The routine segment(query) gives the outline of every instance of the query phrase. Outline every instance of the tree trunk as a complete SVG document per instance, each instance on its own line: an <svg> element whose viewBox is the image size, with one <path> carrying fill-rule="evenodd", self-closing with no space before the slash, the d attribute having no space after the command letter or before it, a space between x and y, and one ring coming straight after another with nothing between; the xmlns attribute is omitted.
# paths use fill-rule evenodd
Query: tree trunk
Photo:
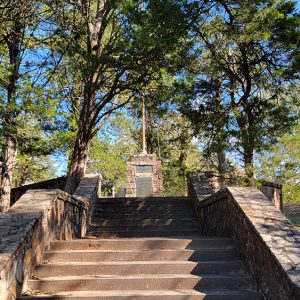
<svg viewBox="0 0 300 300"><path fill-rule="evenodd" d="M86 20L87 31L86 66L82 69L85 82L82 98L83 100L80 104L80 114L78 124L78 133L74 148L71 157L70 165L65 188L66 192L73 194L81 180L84 176L86 168L89 147L93 136L92 132L95 128L97 121L95 114L99 114L98 108L102 106L96 104L96 95L99 88L99 58L103 34L104 31L103 26L104 12L106 8L107 0L98 0L96 5L97 9L93 13L93 9L88 0L82 1L76 0L78 10Z"/></svg>
<svg viewBox="0 0 300 300"><path fill-rule="evenodd" d="M253 153L253 149L246 149L244 155L245 173L245 182L246 186L250 187L253 186L254 182L254 177L253 179L254 174L254 170Z"/></svg>
<svg viewBox="0 0 300 300"><path fill-rule="evenodd" d="M16 153L16 146L14 140L10 137L6 137L5 139L5 143L3 149L3 159L1 171L1 176L0 183L1 181L0 192L0 214L4 213L9 209L10 205L10 201L12 181L13 168L15 163Z"/></svg>
<svg viewBox="0 0 300 300"><path fill-rule="evenodd" d="M79 137L76 141L72 154L71 159L67 180L65 188L65 191L71 194L75 191L80 182L84 176L85 173L88 156L88 152L90 141L90 139L87 139L83 140Z"/></svg>
<svg viewBox="0 0 300 300"><path fill-rule="evenodd" d="M221 187L224 185L224 177L227 170L226 159L225 150L223 149L218 149L217 153L218 165L219 180L218 180Z"/></svg>
<svg viewBox="0 0 300 300"><path fill-rule="evenodd" d="M2 158L3 160L1 169L0 180L1 184L0 189L0 214L8 210L10 206L10 201L13 170L15 162L17 150L16 136L17 130L15 129L16 125L15 118L15 111L10 111L12 107L16 106L17 81L19 77L19 70L21 62L21 51L24 40L25 24L25 20L18 11L17 11L12 20L12 25L10 38L7 39L7 43L9 55L9 64L11 69L11 73L8 77L7 94L7 101L6 105L9 109L4 114L5 125L3 138L4 140Z"/></svg>
<svg viewBox="0 0 300 300"><path fill-rule="evenodd" d="M218 79L216 85L216 94L215 103L216 107L215 109L219 116L218 125L217 123L218 130L217 147L217 151L218 169L219 176L218 180L221 188L224 184L224 177L226 170L227 172L226 157L225 151L227 147L227 146L225 130L224 131L225 122L223 114L224 114L222 106L222 80Z"/></svg>
<svg viewBox="0 0 300 300"><path fill-rule="evenodd" d="M186 175L187 171L187 158L188 152L187 148L183 148L180 153L179 159L180 169L183 175Z"/></svg>
<svg viewBox="0 0 300 300"><path fill-rule="evenodd" d="M26 160L24 164L21 168L21 172L19 180L16 179L15 182L15 187L19 187L24 185L28 179L29 171L29 167L30 161L28 160Z"/></svg>

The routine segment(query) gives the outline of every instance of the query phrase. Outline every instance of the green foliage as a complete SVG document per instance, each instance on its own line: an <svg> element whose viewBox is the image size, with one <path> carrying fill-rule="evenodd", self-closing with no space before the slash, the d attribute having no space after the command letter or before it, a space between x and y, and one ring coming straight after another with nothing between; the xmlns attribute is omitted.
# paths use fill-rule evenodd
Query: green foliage
<svg viewBox="0 0 300 300"><path fill-rule="evenodd" d="M300 36L299 26L300 22L299 16L295 11L295 3L288 1L273 1L216 1L214 7L208 13L207 21L200 27L195 29L199 44L199 55L190 69L185 83L179 87L184 87L182 100L182 111L189 116L198 131L204 131L204 135L211 141L210 147L213 151L217 151L216 146L220 145L220 141L225 141L223 148L240 153L244 162L247 184L251 185L253 176L253 157L255 152L261 152L277 141L277 137L289 131L297 118L294 108L300 100L291 92L299 82L299 64L296 68L299 51L297 44ZM221 92L217 96L218 88Z"/></svg>
<svg viewBox="0 0 300 300"><path fill-rule="evenodd" d="M189 122L186 118L175 112L169 112L158 118L156 122L157 126L156 135L153 135L152 138L159 139L159 143L152 143L155 145L153 150L162 161L163 169L164 191L164 195L174 196L179 195L185 195L187 191L187 185L186 178L187 172L201 169L201 167L205 164L199 150L193 141L193 137Z"/></svg>
<svg viewBox="0 0 300 300"><path fill-rule="evenodd" d="M127 117L125 113L120 112L113 116L112 116L98 136L92 141L87 168L87 172L101 174L103 178L103 186L114 186L116 191L119 192L125 188L126 170L126 162L129 161L130 157L137 152L137 146L131 135L133 128L132 120ZM111 193L111 191L104 191L107 193Z"/></svg>
<svg viewBox="0 0 300 300"><path fill-rule="evenodd" d="M14 187L18 187L23 185L50 179L55 177L56 167L55 169L54 163L49 156L44 156L40 155L34 157L30 155L23 154L18 156L16 165L14 171Z"/></svg>
<svg viewBox="0 0 300 300"><path fill-rule="evenodd" d="M34 177L34 174L24 176L16 173L16 177L12 179L16 156L18 152L20 163L19 168L22 169L22 164L28 165L27 171L32 171L37 175L32 164L40 156L49 154L53 149L50 136L53 125L53 120L56 114L55 107L56 103L55 96L49 93L49 88L45 82L49 70L48 61L44 62L47 51L42 47L41 42L43 31L40 26L46 14L45 7L41 2L29 0L20 0L12 2L8 1L2 1L0 9L2 21L0 25L0 128L1 145L0 158L3 167L0 176L0 182L5 183L8 177L7 189L13 181L19 182L19 177ZM6 193L1 185L0 194ZM43 177L43 171L40 176Z"/></svg>
<svg viewBox="0 0 300 300"><path fill-rule="evenodd" d="M87 90L91 96L94 92L96 97L90 105L90 113L95 115L93 121L96 132L101 121L110 112L123 105L146 84L152 80L157 80L167 72L176 72L180 67L180 63L188 49L187 43L189 15L183 9L191 6L174 1L159 1L145 1L141 7L138 1L109 1L105 4L103 12L98 12L97 1L92 1L88 12L84 11L79 1L72 1L72 5L63 1L58 4L60 8L53 17L53 22L60 29L56 31L55 42L52 47L55 55L64 54L60 70L60 77L57 83L61 85L62 98L70 102L69 106L74 114L78 125L82 127L80 111L84 104L80 99L87 101ZM99 21L95 16L103 13L104 18L101 22L101 32L91 33L91 28ZM91 48L93 42L97 43L95 51Z"/></svg>
<svg viewBox="0 0 300 300"><path fill-rule="evenodd" d="M291 215L293 214L289 214L287 217L293 224L296 228L298 230L300 230L300 215L295 214Z"/></svg>
<svg viewBox="0 0 300 300"><path fill-rule="evenodd" d="M268 181L283 184L283 198L285 203L299 203L300 195L300 145L300 126L296 125L291 134L282 136L276 144L270 147L268 151L262 153L258 158L258 165L255 173L258 180L263 181Z"/></svg>

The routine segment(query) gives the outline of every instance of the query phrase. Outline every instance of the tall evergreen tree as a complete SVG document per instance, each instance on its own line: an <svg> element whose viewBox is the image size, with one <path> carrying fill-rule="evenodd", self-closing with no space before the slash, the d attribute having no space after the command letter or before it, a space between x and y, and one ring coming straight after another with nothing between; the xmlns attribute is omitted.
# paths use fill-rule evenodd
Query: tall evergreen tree
<svg viewBox="0 0 300 300"><path fill-rule="evenodd" d="M66 188L67 192L73 192L85 172L88 150L92 139L98 131L99 127L111 112L125 105L136 93L141 88L155 76L159 77L163 69L174 71L179 68L181 59L186 55L189 25L191 21L199 11L197 1L191 2L151 0L147 1L132 1L78 0L70 2L63 1L59 3L59 10L60 14L56 16L55 22L59 29L55 30L62 36L56 51L63 53L69 69L74 76L72 82L76 90L72 90L73 94L71 107L76 117L77 127L74 149L71 156Z"/></svg>
<svg viewBox="0 0 300 300"><path fill-rule="evenodd" d="M13 170L17 162L17 158L23 155L36 156L48 154L52 147L48 136L44 131L52 130L53 124L51 120L55 115L55 96L50 95L47 85L48 80L45 76L51 67L47 51L42 45L42 41L46 41L47 35L43 27L49 14L47 7L42 2L33 0L18 0L14 1L1 1L0 8L1 21L0 28L0 135L1 140L0 161L1 168L0 177L0 211L4 212L9 208L11 187L13 180Z"/></svg>
<svg viewBox="0 0 300 300"><path fill-rule="evenodd" d="M211 6L205 23L194 29L198 38L202 53L200 57L200 68L192 71L192 79L197 78L198 81L193 81L194 94L191 101L187 101L185 106L193 109L187 109L194 120L200 119L204 116L213 119L206 127L206 131L213 132L216 118L221 114L226 122L222 128L230 139L230 146L240 153L244 163L246 176L245 180L247 185L253 185L254 157L254 152L265 149L276 140L277 136L290 129L296 117L291 110L295 101L299 101L290 92L295 84L299 83L299 45L299 15L295 10L295 1L227 1L209 1ZM217 95L211 96L218 89L216 84L221 78L222 101L220 102ZM217 109L211 109L216 101L220 103ZM212 65L211 70L207 70L207 65ZM208 59L204 67L202 62Z"/></svg>

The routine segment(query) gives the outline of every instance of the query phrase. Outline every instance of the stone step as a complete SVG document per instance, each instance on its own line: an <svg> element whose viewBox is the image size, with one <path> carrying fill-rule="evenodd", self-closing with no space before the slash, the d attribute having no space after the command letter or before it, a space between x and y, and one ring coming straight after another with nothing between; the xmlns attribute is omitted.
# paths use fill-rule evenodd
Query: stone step
<svg viewBox="0 0 300 300"><path fill-rule="evenodd" d="M220 274L245 275L243 267L243 262L240 260L230 260L228 261L203 261L199 262L183 261L155 261L119 262L100 262L90 263L72 262L50 263L38 266L33 277L36 279L51 277L56 276L69 276L104 275L126 275L149 274Z"/></svg>
<svg viewBox="0 0 300 300"><path fill-rule="evenodd" d="M181 230L187 231L191 230L192 231L198 232L200 229L199 225L195 224L182 224L180 227L178 224L162 225L154 224L156 225L143 225L139 224L135 225L130 225L124 224L105 226L99 225L97 223L90 226L90 231L95 232L138 232L159 231L183 231Z"/></svg>
<svg viewBox="0 0 300 300"><path fill-rule="evenodd" d="M72 250L120 250L156 250L165 249L176 250L185 249L195 250L206 249L214 249L218 250L223 249L233 249L233 244L231 239L225 238L219 238L199 237L201 238L189 239L182 239L160 238L144 238L104 239L95 239L91 240L87 239L81 239L69 241L52 241L50 245L51 251Z"/></svg>
<svg viewBox="0 0 300 300"><path fill-rule="evenodd" d="M141 237L176 237L180 238L185 237L189 237L194 236L195 238L199 234L199 230L197 226L196 228L192 229L187 229L181 228L176 230L172 229L168 230L142 230L144 229L136 230L122 230L124 231L118 230L102 230L93 229L89 231L88 236L88 237L93 238L91 237L98 238L119 238L134 237L132 238Z"/></svg>
<svg viewBox="0 0 300 300"><path fill-rule="evenodd" d="M150 290L159 289L163 290L170 289L194 289L198 290L203 289L228 289L251 290L253 286L252 278L233 275L206 275L200 276L189 274L150 274L144 275L112 276L103 275L91 276L72 276L50 277L38 280L28 280L28 288L31 290L37 290L45 292L73 291L79 291L110 290Z"/></svg>
<svg viewBox="0 0 300 300"><path fill-rule="evenodd" d="M204 290L198 291L191 289L180 290L173 289L171 290L147 290L143 291L139 290L129 290L99 291L66 291L48 295L42 294L31 296L30 295L17 298L21 300L32 300L36 299L51 300L95 300L99 299L114 300L157 300L161 299L166 300L240 300L238 299L247 300L261 300L262 298L259 293L251 291L231 290Z"/></svg>
<svg viewBox="0 0 300 300"><path fill-rule="evenodd" d="M123 197L119 198L117 197L115 198L98 198L98 202L97 200L96 203L102 202L115 203L135 202L145 202L149 203L160 202L164 202L173 201L173 202L180 201L178 202L185 201L192 201L192 198L190 197L147 197L143 198L139 197L140 198L134 197Z"/></svg>
<svg viewBox="0 0 300 300"><path fill-rule="evenodd" d="M98 218L105 219L127 219L129 220L133 218L144 219L150 219L154 218L159 219L175 219L190 218L195 216L194 211L189 212L185 210L183 211L177 211L169 212L171 211L144 212L140 212L138 213L133 211L132 213L123 213L119 211L115 212L104 211L100 211L94 210L92 217L94 223Z"/></svg>
<svg viewBox="0 0 300 300"><path fill-rule="evenodd" d="M208 260L234 260L239 259L239 256L234 249L224 249L220 248L211 250L207 249L199 250L112 250L88 250L84 251L80 250L62 251L51 251L45 252L43 259L44 263L49 262L90 262L113 261L174 261L178 260L182 261L185 260L199 262L197 261Z"/></svg>
<svg viewBox="0 0 300 300"><path fill-rule="evenodd" d="M151 217L156 216L154 217L160 218L159 216L171 215L180 216L182 215L187 216L189 215L190 217L194 215L194 210L191 208L185 208L187 207L181 208L183 207L179 208L174 207L170 208L163 208L159 207L155 208L145 208L137 209L128 207L124 208L98 208L96 207L93 212L93 213L100 214L112 214L139 215L145 216L149 215Z"/></svg>
<svg viewBox="0 0 300 300"><path fill-rule="evenodd" d="M168 199L170 198L164 199L159 199L155 198L149 199L151 198L145 199L136 200L132 200L129 198L125 199L127 200L120 201L105 199L104 200L100 199L94 203L96 204L94 205L116 206L132 206L130 205L138 206L145 205L149 206L164 205L190 205L194 202L191 198L177 199Z"/></svg>
<svg viewBox="0 0 300 300"><path fill-rule="evenodd" d="M107 203L96 203L94 209L95 209L101 210L99 209L108 210L115 210L113 211L119 210L126 211L131 210L135 210L138 212L144 210L167 210L188 209L193 209L193 205L192 202L175 203L163 203L165 204L159 203L152 204L146 203L142 203L136 204L138 203L130 202L132 203L120 204L114 204L114 205Z"/></svg>
<svg viewBox="0 0 300 300"><path fill-rule="evenodd" d="M162 209L160 210L168 209L172 209L174 210L182 208L183 209L193 209L193 205L192 201L184 201L182 202L163 202L165 203L159 202L150 203L142 202L138 202L114 203L114 204L106 202L99 202L95 204L95 209L113 209L111 210L122 209L124 210L129 209L137 209L135 210L147 209L151 210L152 209Z"/></svg>
<svg viewBox="0 0 300 300"><path fill-rule="evenodd" d="M123 212L119 210L117 211L113 211L105 210L103 211L95 210L92 215L93 222L94 221L98 219L124 219L122 220L130 219L133 217L137 217L140 219L150 219L154 218L161 219L173 219L177 220L179 219L192 217L194 216L194 212L193 211L189 212L185 210L169 211L166 210L153 212L151 211L137 212L133 210L132 212Z"/></svg>
<svg viewBox="0 0 300 300"><path fill-rule="evenodd" d="M198 224L194 218L190 218L166 219L156 219L152 218L148 219L144 219L137 216L137 217L128 218L116 219L112 219L98 218L94 219L91 225L112 226L118 225L122 224L130 226L141 225L176 225L194 224L196 225Z"/></svg>
<svg viewBox="0 0 300 300"><path fill-rule="evenodd" d="M137 209L128 207L124 208L98 208L96 207L93 212L93 214L115 214L136 215L148 216L152 217L154 216L156 217L172 215L177 216L182 216L180 215L189 216L193 216L194 212L195 211L191 208L175 208L177 207L170 208L166 208L166 209L158 207L156 208L145 208Z"/></svg>

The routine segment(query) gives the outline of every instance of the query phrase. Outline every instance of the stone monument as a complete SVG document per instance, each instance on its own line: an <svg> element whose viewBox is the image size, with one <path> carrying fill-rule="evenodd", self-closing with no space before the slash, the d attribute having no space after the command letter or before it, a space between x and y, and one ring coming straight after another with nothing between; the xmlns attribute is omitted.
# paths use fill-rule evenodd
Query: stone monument
<svg viewBox="0 0 300 300"><path fill-rule="evenodd" d="M142 104L142 142L143 146L142 153L135 155L131 158L131 161L127 163L126 178L126 197L142 197L161 196L163 191L162 165L161 161L157 160L156 155L154 154L148 154L146 150L146 132L145 111L144 98Z"/></svg>

